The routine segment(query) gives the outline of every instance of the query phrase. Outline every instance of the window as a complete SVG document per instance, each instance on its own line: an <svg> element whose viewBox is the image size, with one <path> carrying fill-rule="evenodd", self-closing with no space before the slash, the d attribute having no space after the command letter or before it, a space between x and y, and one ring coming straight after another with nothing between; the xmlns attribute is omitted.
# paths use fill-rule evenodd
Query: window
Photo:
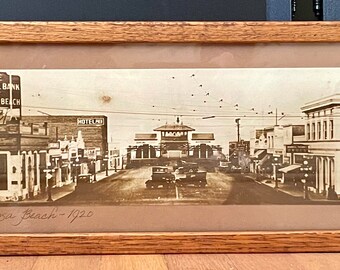
<svg viewBox="0 0 340 270"><path fill-rule="evenodd" d="M316 136L315 129L315 123L312 123L312 129L311 134L312 132L312 138L310 139L315 140L316 139L315 134Z"/></svg>
<svg viewBox="0 0 340 270"><path fill-rule="evenodd" d="M334 137L334 125L333 120L330 120L329 129L330 135L330 139L333 139Z"/></svg>
<svg viewBox="0 0 340 270"><path fill-rule="evenodd" d="M324 120L323 125L324 139L327 139L327 134L328 136L327 131L328 131L327 128L327 121L325 121Z"/></svg>
<svg viewBox="0 0 340 270"><path fill-rule="evenodd" d="M321 137L321 123L319 122L317 124L317 128L318 138L320 141Z"/></svg>
<svg viewBox="0 0 340 270"><path fill-rule="evenodd" d="M21 180L22 188L24 188L25 190L26 186L26 157L24 153L22 156L22 182Z"/></svg>
<svg viewBox="0 0 340 270"><path fill-rule="evenodd" d="M7 190L8 186L7 169L7 155L5 154L1 154L0 157L0 190Z"/></svg>
<svg viewBox="0 0 340 270"><path fill-rule="evenodd" d="M307 124L306 129L307 140L308 140L312 139L310 137L310 124Z"/></svg>
<svg viewBox="0 0 340 270"><path fill-rule="evenodd" d="M33 171L34 175L33 173L34 179L34 185L37 185L38 183L37 167L38 167L37 157L37 153L34 153L34 162L33 166L34 172Z"/></svg>

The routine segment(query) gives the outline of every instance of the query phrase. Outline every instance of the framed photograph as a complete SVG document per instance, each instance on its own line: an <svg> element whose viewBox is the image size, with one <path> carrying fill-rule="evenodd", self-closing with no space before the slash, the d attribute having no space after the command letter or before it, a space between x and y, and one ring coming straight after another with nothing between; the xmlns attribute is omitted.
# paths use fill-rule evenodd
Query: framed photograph
<svg viewBox="0 0 340 270"><path fill-rule="evenodd" d="M0 30L0 255L56 254L197 253L240 252L309 252L340 251L340 119L340 22L291 23L261 22L1 22Z"/></svg>

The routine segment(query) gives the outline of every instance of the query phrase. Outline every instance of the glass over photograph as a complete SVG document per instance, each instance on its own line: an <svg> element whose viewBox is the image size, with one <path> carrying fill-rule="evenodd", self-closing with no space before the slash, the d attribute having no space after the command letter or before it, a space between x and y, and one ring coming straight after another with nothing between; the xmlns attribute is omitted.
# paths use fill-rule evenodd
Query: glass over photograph
<svg viewBox="0 0 340 270"><path fill-rule="evenodd" d="M179 69L60 69L0 70L0 206L101 205L260 205L267 204L296 205L300 204L339 205L340 180L340 68L231 68Z"/></svg>

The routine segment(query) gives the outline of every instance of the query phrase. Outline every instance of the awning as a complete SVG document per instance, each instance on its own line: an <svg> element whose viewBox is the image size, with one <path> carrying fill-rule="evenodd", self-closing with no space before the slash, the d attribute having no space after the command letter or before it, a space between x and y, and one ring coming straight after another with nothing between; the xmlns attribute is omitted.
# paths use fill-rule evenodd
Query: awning
<svg viewBox="0 0 340 270"><path fill-rule="evenodd" d="M257 150L252 157L252 158L257 159L259 159L259 155L260 156L267 150Z"/></svg>
<svg viewBox="0 0 340 270"><path fill-rule="evenodd" d="M295 170L301 167L301 165L295 164L291 165L290 165L286 167L279 169L280 172L287 173L291 171Z"/></svg>

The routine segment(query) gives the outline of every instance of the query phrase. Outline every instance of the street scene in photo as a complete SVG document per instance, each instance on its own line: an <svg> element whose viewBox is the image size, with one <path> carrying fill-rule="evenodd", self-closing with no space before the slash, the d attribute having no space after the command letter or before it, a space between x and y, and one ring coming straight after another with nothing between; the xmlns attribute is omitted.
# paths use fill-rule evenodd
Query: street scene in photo
<svg viewBox="0 0 340 270"><path fill-rule="evenodd" d="M116 69L0 70L0 206L119 205L252 205L275 204L287 205L310 204L335 205L340 203L340 68L211 68L207 69Z"/></svg>

